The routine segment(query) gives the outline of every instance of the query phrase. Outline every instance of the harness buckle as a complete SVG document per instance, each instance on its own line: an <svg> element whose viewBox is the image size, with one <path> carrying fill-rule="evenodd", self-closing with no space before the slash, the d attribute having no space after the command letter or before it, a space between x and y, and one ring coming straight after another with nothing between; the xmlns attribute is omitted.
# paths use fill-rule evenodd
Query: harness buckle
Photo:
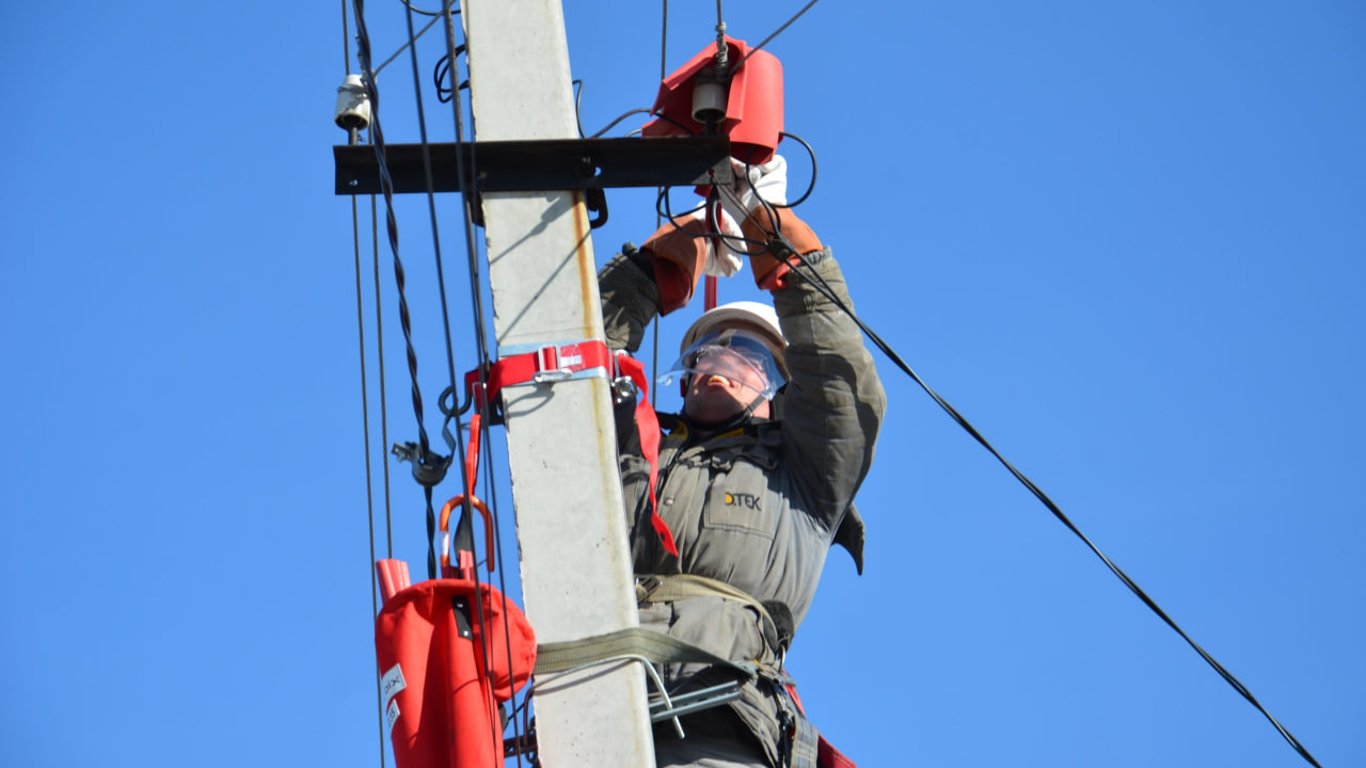
<svg viewBox="0 0 1366 768"><path fill-rule="evenodd" d="M573 374L575 366L581 365L583 361L582 353L577 353L577 345L567 345L563 347L555 345L549 345L538 348L535 353L535 360L536 370L530 379L535 384L551 383L568 380ZM567 351L573 347L575 353L562 355L562 351Z"/></svg>

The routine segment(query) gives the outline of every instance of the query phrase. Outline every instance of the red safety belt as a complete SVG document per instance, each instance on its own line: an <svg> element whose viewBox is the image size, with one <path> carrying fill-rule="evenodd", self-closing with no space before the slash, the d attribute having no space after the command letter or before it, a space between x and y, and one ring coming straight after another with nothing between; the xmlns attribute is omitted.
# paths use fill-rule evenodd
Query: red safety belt
<svg viewBox="0 0 1366 768"><path fill-rule="evenodd" d="M507 701L527 681L535 665L536 645L533 631L521 611L492 586L463 579L439 579L406 586L406 563L385 559L376 564L387 597L376 623L376 648L383 707L397 768L497 768L503 765L502 724L496 701Z"/></svg>
<svg viewBox="0 0 1366 768"><path fill-rule="evenodd" d="M533 352L503 357L492 364L481 384L481 372L478 368L465 374L465 384L477 408L493 402L504 387L528 382L547 383L566 379L581 371L600 369L610 378L619 374L630 379L640 389L634 419L639 433L643 456L650 466L650 485L649 492L651 524L669 555L679 555L673 534L658 513L655 491L658 475L658 453L661 439L658 418L648 400L648 383L643 364L623 352L613 353L602 340L587 340L570 344L545 346Z"/></svg>

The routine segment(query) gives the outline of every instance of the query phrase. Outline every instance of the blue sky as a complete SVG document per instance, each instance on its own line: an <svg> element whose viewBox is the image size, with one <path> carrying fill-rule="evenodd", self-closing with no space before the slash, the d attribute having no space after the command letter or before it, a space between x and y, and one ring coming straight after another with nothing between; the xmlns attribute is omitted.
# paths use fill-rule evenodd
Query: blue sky
<svg viewBox="0 0 1366 768"><path fill-rule="evenodd" d="M1361 553L1366 542L1362 388L1366 347L1366 11L1350 2L962 3L851 4L825 0L771 45L786 67L787 128L817 147L820 182L802 212L840 256L862 315L1328 765L1366 765ZM131 4L10 4L2 10L7 119L0 346L5 352L1 573L10 587L1 648L12 666L0 713L0 761L9 766L377 764L351 204L332 195L333 96L345 65L340 4ZM870 531L864 576L836 552L789 662L817 725L863 766L1291 766L1303 764L1271 727L899 372L880 361L891 405L875 466L858 499ZM660 63L660 5L614 1L565 3L573 72L586 80L582 120L589 131L653 99ZM445 371L425 202L409 198L398 207L429 421ZM415 438L387 254L381 250L390 441ZM440 200L460 371L474 364L456 198ZM617 192L595 246L600 260L654 227L650 194ZM424 552L420 496L403 467L392 468L395 551L418 567ZM711 40L715 4L672 2L667 57L671 70ZM417 140L407 57L379 76L389 141ZM803 3L726 3L730 34L757 43ZM367 9L377 58L403 42L403 5L372 0ZM361 209L367 330L374 332L367 206ZM425 93L434 139L449 140L451 120ZM660 329L667 345L696 311L688 308ZM742 278L722 284L723 299L755 295ZM424 83L440 44L419 44ZM797 187L810 165L786 148ZM511 542L512 509L504 483L504 526Z"/></svg>

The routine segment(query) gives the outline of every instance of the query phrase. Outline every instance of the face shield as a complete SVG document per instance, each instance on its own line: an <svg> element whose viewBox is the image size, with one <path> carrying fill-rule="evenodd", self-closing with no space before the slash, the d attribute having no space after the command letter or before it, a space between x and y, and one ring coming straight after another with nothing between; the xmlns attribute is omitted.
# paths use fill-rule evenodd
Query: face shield
<svg viewBox="0 0 1366 768"><path fill-rule="evenodd" d="M662 385L670 385L694 375L712 376L717 375L744 386L765 399L772 399L785 380L768 346L757 338L740 330L729 329L704 335L683 351L679 358L657 380Z"/></svg>

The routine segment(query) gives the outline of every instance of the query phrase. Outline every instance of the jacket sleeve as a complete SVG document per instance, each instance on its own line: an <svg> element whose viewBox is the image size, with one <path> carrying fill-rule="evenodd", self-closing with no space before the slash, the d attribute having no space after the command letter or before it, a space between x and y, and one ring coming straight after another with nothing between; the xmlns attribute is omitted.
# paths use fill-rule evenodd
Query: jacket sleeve
<svg viewBox="0 0 1366 768"><path fill-rule="evenodd" d="M828 248L805 257L813 265L789 272L786 287L773 291L776 313L789 344L785 356L790 375L783 398L781 417L785 461L792 468L796 483L813 506L809 511L833 529L841 523L871 465L876 437L885 411L885 395L871 357L853 320L820 289L824 288L852 311L853 307L841 270Z"/></svg>
<svg viewBox="0 0 1366 768"><path fill-rule="evenodd" d="M659 312L659 296L648 254L629 246L607 262L599 272L598 279L605 335L609 348L635 353L641 345L645 329Z"/></svg>

